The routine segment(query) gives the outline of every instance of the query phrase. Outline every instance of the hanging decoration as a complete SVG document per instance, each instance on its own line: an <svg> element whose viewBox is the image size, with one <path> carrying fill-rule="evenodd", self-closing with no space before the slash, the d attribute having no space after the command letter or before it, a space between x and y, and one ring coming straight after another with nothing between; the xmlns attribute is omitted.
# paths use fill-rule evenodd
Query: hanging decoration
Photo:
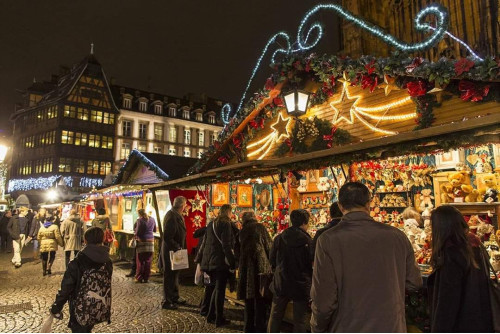
<svg viewBox="0 0 500 334"><path fill-rule="evenodd" d="M221 110L221 118L223 122L225 125L229 124L229 116L232 110L231 106L229 103L225 103L227 104L224 104Z"/></svg>
<svg viewBox="0 0 500 334"><path fill-rule="evenodd" d="M267 156L267 155L273 147L280 142L282 138L289 138L290 134L291 118L283 116L283 112L280 112L275 123L271 125L272 132L263 138L247 145L247 149L249 149L247 156L249 157L258 156L256 160L260 160Z"/></svg>
<svg viewBox="0 0 500 334"><path fill-rule="evenodd" d="M197 192L193 199L188 199L188 200L191 204L191 211L193 212L198 211L203 212L203 205L205 204L206 200L201 197Z"/></svg>
<svg viewBox="0 0 500 334"><path fill-rule="evenodd" d="M61 177L61 175L52 175L54 176L23 179L10 179L8 186L8 192L19 191L26 191L34 189L46 189L50 188L57 179ZM64 181L68 187L73 187L73 178L69 176L64 176L66 177L62 177Z"/></svg>
<svg viewBox="0 0 500 334"><path fill-rule="evenodd" d="M192 225L193 229L196 230L202 227L203 220L202 216L198 215L195 215L192 219L191 217Z"/></svg>

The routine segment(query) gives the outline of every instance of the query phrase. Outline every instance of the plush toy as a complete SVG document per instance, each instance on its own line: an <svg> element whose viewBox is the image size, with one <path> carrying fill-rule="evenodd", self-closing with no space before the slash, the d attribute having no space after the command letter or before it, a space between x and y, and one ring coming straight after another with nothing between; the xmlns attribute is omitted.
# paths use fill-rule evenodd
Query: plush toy
<svg viewBox="0 0 500 334"><path fill-rule="evenodd" d="M466 177L467 173L465 172L452 172L448 174L448 179L449 183L452 187L453 201L456 199L461 198L467 202L473 202L477 201L478 191L471 186L467 184L465 184L467 179ZM446 193L449 187L444 188L443 185L441 188L442 192Z"/></svg>
<svg viewBox="0 0 500 334"><path fill-rule="evenodd" d="M454 201L453 196L453 187L451 184L447 183L441 185L441 203L444 204L449 203Z"/></svg>
<svg viewBox="0 0 500 334"><path fill-rule="evenodd" d="M482 197L483 202L491 203L492 202L498 202L499 185L495 175L493 174L488 174L483 176L483 181L485 185L484 187L480 187L479 192L479 193Z"/></svg>
<svg viewBox="0 0 500 334"><path fill-rule="evenodd" d="M432 190L430 189L424 189L421 191L420 200L420 207L421 211L424 211L426 209L432 210L434 206L432 202L432 201L434 198L435 197L431 195Z"/></svg>
<svg viewBox="0 0 500 334"><path fill-rule="evenodd" d="M497 272L500 271L500 251L494 251L492 253L490 261L494 270Z"/></svg>

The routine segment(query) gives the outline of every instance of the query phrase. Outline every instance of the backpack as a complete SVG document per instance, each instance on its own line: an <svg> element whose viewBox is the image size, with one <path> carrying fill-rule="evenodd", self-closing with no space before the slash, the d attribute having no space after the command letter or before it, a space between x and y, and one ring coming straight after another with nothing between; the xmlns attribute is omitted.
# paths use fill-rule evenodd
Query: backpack
<svg viewBox="0 0 500 334"><path fill-rule="evenodd" d="M111 276L106 269L106 262L100 268L91 268L84 270L80 283L80 287L76 295L74 304L75 306L75 317L78 323L83 326L91 326L105 321L109 321L111 314Z"/></svg>

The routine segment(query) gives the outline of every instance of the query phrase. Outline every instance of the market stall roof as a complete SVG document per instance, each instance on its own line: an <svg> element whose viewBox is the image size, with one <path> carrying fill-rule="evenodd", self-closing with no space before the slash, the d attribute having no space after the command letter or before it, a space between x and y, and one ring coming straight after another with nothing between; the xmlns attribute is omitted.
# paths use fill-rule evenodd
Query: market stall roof
<svg viewBox="0 0 500 334"><path fill-rule="evenodd" d="M141 152L135 149L130 154L127 160L120 170L112 185L123 184L151 184L168 180L179 178L185 175L189 169L196 163L197 159L160 154Z"/></svg>

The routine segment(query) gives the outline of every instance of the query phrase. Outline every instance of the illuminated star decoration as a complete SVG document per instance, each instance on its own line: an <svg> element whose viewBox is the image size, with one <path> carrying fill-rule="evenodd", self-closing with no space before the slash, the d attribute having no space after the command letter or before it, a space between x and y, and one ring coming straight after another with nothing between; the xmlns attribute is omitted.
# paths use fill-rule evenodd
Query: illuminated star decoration
<svg viewBox="0 0 500 334"><path fill-rule="evenodd" d="M192 227L195 229L201 228L201 225L203 220L202 216L198 215L195 215L191 220L192 220Z"/></svg>
<svg viewBox="0 0 500 334"><path fill-rule="evenodd" d="M187 200L191 203L192 207L191 208L192 212L198 211L203 212L203 206L206 201L207 200L202 199L201 197L197 192L194 198L195 199L191 199Z"/></svg>
<svg viewBox="0 0 500 334"><path fill-rule="evenodd" d="M258 155L257 160L263 159L269 152L281 139L286 138L290 138L291 117L284 117L282 112L280 112L277 119L275 123L271 125L272 132L263 138L247 146L247 150L258 146L258 148L247 154L248 157L252 157Z"/></svg>
<svg viewBox="0 0 500 334"><path fill-rule="evenodd" d="M380 85L384 90L385 91L385 95L388 96L391 91L394 90L400 90L400 88L395 84L396 78L393 78L387 75L384 75L384 83Z"/></svg>
<svg viewBox="0 0 500 334"><path fill-rule="evenodd" d="M332 123L336 125L343 121L353 125L355 118L372 131L388 135L394 135L398 133L397 131L392 131L379 128L377 124L381 121L398 120L405 120L414 118L417 116L416 112L396 115L386 115L390 109L411 103L411 97L408 96L387 104L371 107L361 107L357 105L362 101L362 96L358 95L352 95L349 90L349 84L346 73L344 73L343 78L338 80L342 83L342 90L338 99L330 103L330 107L335 111ZM376 125L370 123L364 118L368 118L378 122ZM352 104L350 103L346 106L345 96L349 100L355 100ZM349 112L349 118L347 118L343 115L341 115L347 111ZM373 113L379 113L384 112L381 116Z"/></svg>

